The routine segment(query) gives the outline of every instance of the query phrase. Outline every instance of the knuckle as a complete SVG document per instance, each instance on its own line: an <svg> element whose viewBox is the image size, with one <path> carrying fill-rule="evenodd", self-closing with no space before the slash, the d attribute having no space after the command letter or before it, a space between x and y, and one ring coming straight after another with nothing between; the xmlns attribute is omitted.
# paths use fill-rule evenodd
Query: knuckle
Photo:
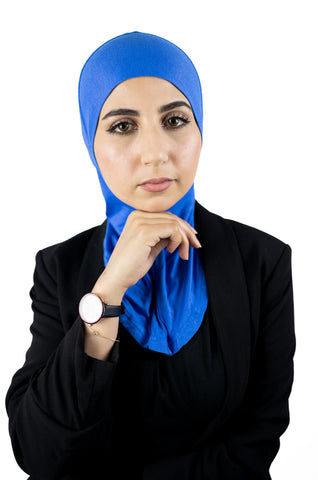
<svg viewBox="0 0 318 480"><path fill-rule="evenodd" d="M138 218L139 212L136 210L133 211L129 214L128 219L133 220L136 218Z"/></svg>
<svg viewBox="0 0 318 480"><path fill-rule="evenodd" d="M179 233L179 234L181 233L180 230L179 226L177 222L174 222L172 226L172 229L173 233Z"/></svg>
<svg viewBox="0 0 318 480"><path fill-rule="evenodd" d="M143 220L141 213L137 210L132 211L127 218L126 224L127 223L137 226L138 228Z"/></svg>

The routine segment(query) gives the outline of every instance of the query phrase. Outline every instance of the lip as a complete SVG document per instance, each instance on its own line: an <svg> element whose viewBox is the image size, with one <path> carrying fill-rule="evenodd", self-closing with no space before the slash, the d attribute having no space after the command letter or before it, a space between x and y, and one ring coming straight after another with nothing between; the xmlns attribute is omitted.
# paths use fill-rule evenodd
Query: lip
<svg viewBox="0 0 318 480"><path fill-rule="evenodd" d="M172 184L174 180L170 178L165 177L161 177L159 178L155 178L149 179L138 185L141 187L141 188L149 192L161 192L167 189Z"/></svg>

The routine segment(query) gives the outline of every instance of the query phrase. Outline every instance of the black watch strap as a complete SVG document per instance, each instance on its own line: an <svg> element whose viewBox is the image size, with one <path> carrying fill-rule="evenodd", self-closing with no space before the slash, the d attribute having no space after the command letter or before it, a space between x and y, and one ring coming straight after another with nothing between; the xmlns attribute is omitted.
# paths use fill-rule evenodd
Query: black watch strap
<svg viewBox="0 0 318 480"><path fill-rule="evenodd" d="M125 313L125 308L123 303L120 304L122 305L116 305L116 306L103 303L104 308L103 311L101 318L110 317L117 317L124 313Z"/></svg>

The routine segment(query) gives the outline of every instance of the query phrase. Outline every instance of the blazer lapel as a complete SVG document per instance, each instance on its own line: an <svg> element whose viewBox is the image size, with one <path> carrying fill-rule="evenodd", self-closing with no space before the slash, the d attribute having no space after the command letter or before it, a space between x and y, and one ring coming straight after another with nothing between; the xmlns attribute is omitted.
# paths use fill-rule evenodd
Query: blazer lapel
<svg viewBox="0 0 318 480"><path fill-rule="evenodd" d="M222 353L227 377L227 390L224 405L220 417L225 417L228 411L227 405L231 404L231 408L233 412L233 404L239 403L245 390L248 378L250 358L250 312L247 288L242 260L235 235L228 221L208 211L196 202L195 215L195 227L198 232L199 239L202 245L201 256L206 278L210 307Z"/></svg>

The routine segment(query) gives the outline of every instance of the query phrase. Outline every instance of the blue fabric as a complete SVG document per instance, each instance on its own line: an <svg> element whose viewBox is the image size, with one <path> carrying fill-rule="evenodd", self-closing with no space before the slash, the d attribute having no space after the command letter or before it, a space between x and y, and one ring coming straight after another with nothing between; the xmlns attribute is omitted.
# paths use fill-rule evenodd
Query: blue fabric
<svg viewBox="0 0 318 480"><path fill-rule="evenodd" d="M117 198L106 185L99 168L94 153L94 138L100 111L107 97L118 84L129 78L144 76L154 76L170 81L186 96L191 105L197 123L202 136L202 97L199 77L191 61L182 50L170 42L154 35L135 32L119 36L105 43L92 54L85 64L81 73L79 85L79 102L83 137L91 158L96 168L106 204L107 227L104 242L104 262L106 266L126 222L127 217L134 209ZM178 250L171 254L165 249L159 254L149 272L125 293L124 300L126 312L120 316L120 321L142 347L169 355L175 354L191 339L201 325L208 301L205 279L198 249L190 248L188 260L182 260L179 256ZM195 202L194 185L169 211L182 218L194 227L194 208Z"/></svg>

